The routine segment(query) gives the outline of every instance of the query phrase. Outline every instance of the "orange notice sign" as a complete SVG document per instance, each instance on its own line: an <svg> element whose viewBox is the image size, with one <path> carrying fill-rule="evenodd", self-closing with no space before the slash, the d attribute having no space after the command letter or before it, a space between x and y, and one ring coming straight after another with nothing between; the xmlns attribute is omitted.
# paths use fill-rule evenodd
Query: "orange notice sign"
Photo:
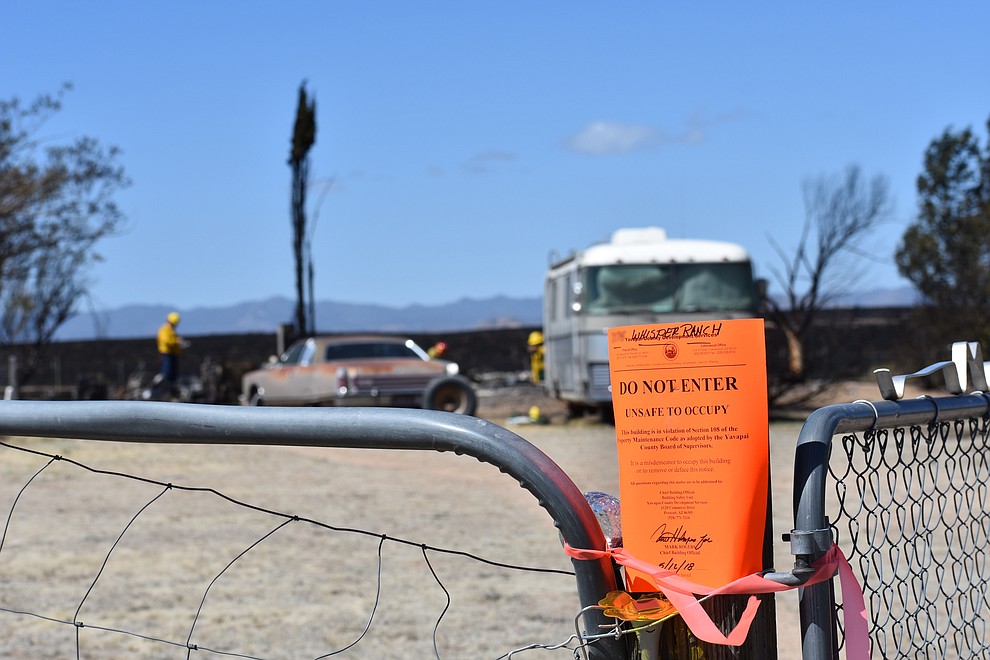
<svg viewBox="0 0 990 660"><path fill-rule="evenodd" d="M762 570L762 551L766 516L769 452L764 325L762 318L623 327L608 330L612 395L618 449L623 545L633 556L715 589L737 578ZM631 592L655 590L642 575L629 570L626 589Z"/></svg>

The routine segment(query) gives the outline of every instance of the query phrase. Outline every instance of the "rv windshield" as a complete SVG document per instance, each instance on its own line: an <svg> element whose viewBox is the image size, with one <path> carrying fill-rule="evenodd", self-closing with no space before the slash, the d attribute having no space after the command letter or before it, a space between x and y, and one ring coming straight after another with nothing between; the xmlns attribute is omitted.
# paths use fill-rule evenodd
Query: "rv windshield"
<svg viewBox="0 0 990 660"><path fill-rule="evenodd" d="M584 312L591 315L645 312L659 313L685 312L751 311L757 307L757 297L750 262L713 263L649 264L628 264L588 267L584 274Z"/></svg>

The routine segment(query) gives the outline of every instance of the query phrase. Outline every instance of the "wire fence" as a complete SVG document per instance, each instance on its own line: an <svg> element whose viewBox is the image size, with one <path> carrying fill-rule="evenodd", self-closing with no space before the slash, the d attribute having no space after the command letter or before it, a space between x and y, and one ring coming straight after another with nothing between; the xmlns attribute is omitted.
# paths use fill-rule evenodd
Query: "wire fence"
<svg viewBox="0 0 990 660"><path fill-rule="evenodd" d="M820 550L833 539L842 548L860 580L866 601L872 658L985 658L990 656L990 631L985 623L990 615L990 569L987 554L990 537L990 409L988 396L979 394L899 400L900 394L887 401L846 404L819 409L807 421L798 440L795 482L795 531L812 539ZM806 588L801 603L804 660L836 659L846 642L841 622L842 607L827 584Z"/></svg>
<svg viewBox="0 0 990 660"><path fill-rule="evenodd" d="M985 623L990 612L990 571L986 554L990 532L988 444L988 421L984 418L878 430L843 436L830 467L837 502L836 533L841 542L847 539L850 560L859 570L872 619L874 656L885 658L984 658L990 649L990 634Z"/></svg>
<svg viewBox="0 0 990 660"><path fill-rule="evenodd" d="M388 469L408 460L408 453L337 449L331 460L311 446L278 447L206 446L31 439L0 443L0 505L6 513L0 550L0 657L133 657L220 658L429 657L446 658L564 656L617 657L615 637L581 613L589 578L576 573L559 548L558 534L574 535L574 523L565 520L556 531L537 501L516 487L501 495L490 484L491 474L464 469L463 459L437 455L426 473ZM519 517L519 535L533 540L521 558L518 541L485 535L485 522L460 516L457 503L486 498L496 515ZM222 490L188 484L210 479L235 465L240 470ZM499 467L533 490L533 479L510 462ZM140 420L129 425L135 439L148 438ZM382 480L407 480L402 497ZM300 470L300 464L321 460L326 470ZM110 435L115 432L90 432L76 424L77 436ZM383 468L369 483L367 468ZM424 516L419 508L433 505L434 514ZM369 509L383 512L369 523ZM451 545L425 542L440 537ZM153 407L172 404L121 404Z"/></svg>

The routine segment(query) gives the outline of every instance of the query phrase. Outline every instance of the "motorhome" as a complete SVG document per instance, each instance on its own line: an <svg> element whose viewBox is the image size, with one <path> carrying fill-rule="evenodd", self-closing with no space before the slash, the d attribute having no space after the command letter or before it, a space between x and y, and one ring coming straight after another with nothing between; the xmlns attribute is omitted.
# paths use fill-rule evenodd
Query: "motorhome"
<svg viewBox="0 0 990 660"><path fill-rule="evenodd" d="M605 417L612 414L606 329L618 326L751 317L756 316L760 298L749 255L743 247L732 243L706 240L668 238L664 228L650 227L615 230L610 242L595 245L560 259L551 259L544 286L543 321L545 367L544 384L550 395L566 402L570 416L577 416L596 409Z"/></svg>

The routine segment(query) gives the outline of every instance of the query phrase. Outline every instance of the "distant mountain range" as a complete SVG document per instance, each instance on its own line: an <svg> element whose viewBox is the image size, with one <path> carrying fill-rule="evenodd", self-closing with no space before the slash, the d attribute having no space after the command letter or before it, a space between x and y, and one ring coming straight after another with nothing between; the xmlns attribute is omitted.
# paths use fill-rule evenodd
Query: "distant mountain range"
<svg viewBox="0 0 990 660"><path fill-rule="evenodd" d="M316 304L317 329L326 332L446 332L498 328L538 326L542 323L542 301L541 297L519 298L498 296L484 299L466 298L444 305L411 305L403 307L323 301ZM182 316L181 333L190 336L216 334L274 333L280 324L291 322L294 312L294 301L284 297L274 297L265 300L241 303L222 307L178 309ZM140 338L153 336L172 308L160 305L131 305L105 311L80 313L65 323L55 337L59 341L98 339ZM901 307L913 305L918 297L913 288L909 286L890 289L880 289L838 297L832 307Z"/></svg>
<svg viewBox="0 0 990 660"><path fill-rule="evenodd" d="M857 293L852 293L838 296L829 307L837 308L845 308L868 307L872 308L883 307L910 307L918 304L922 298L913 286L907 285L899 287L875 289Z"/></svg>
<svg viewBox="0 0 990 660"><path fill-rule="evenodd" d="M316 303L317 329L326 332L415 332L456 331L541 325L542 298L514 298L499 296L485 299L468 298L442 305L411 305L403 307L325 301ZM275 297L264 300L242 303L221 307L178 308L181 318L180 333L189 336L215 334L274 333L280 324L289 323L294 317L295 301L284 297ZM173 308L160 305L129 305L106 311L80 313L65 323L56 335L56 339L62 341L74 340L136 338L153 336Z"/></svg>

